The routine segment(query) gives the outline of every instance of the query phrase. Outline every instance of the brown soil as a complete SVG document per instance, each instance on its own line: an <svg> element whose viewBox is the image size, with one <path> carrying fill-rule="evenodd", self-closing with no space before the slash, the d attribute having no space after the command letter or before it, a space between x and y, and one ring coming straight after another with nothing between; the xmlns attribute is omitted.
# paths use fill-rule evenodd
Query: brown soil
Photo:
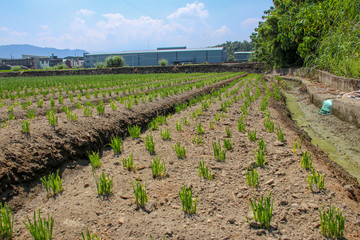
<svg viewBox="0 0 360 240"><path fill-rule="evenodd" d="M240 116L243 100L238 101L228 108L227 117L223 117L219 123L214 121L214 116L220 109L220 101L212 103L207 111L196 120L190 118L188 114L201 106L199 104L172 116L164 127L171 129L171 141L163 141L160 136L160 131L153 131L156 153L165 160L168 177L160 180L153 178L149 166L153 156L146 150L142 139L125 138L124 151L120 156L114 156L111 148L102 148L109 137L117 132L126 135L128 124L144 123L157 113L165 113L171 111L174 104L185 101L201 92L210 92L206 88L189 93L185 93L180 96L167 98L145 106L139 105L131 111L120 111L104 117L90 118L74 123L61 122L55 132L41 121L35 129L40 133L28 139L13 128L2 140L14 147L5 156L13 156L14 164L7 169L18 181L40 177L39 173L49 168L60 166L64 189L63 193L54 198L46 199L46 194L39 182L13 198L9 205L17 207L15 217L15 239L29 239L29 233L22 222L40 208L43 216L50 214L54 219L54 239L81 239L80 233L86 227L106 239L153 239L201 239L323 239L320 229L318 208L332 204L342 209L346 219L345 238L350 239L360 239L360 206L355 200L356 194L342 186L348 183L337 171L328 166L328 157L306 141L303 147L312 153L314 169L321 171L326 175L325 190L315 193L310 192L306 179L308 172L300 168L300 153L293 153L293 139L303 133L285 116L288 115L283 103L270 101L269 109L276 128L280 125L285 134L285 145L280 144L275 133L265 132L263 125L263 114L258 112L261 98L252 103L246 118L247 130L257 130L258 139L263 138L267 145L266 166L259 169L260 187L256 189L245 185L245 169L254 161L253 153L257 145L249 140L246 133L236 131L237 120ZM107 199L97 197L95 183L88 160L85 160L87 151L102 149L102 170L114 177L114 194ZM271 191L274 205L273 217L270 230L250 227L246 220L246 216L252 217L249 199L263 195L267 196ZM194 194L198 200L197 213L191 217L182 213L179 192L183 185L191 186ZM227 151L225 162L216 162L213 156L212 143L226 138L225 130L227 126L232 132L233 151ZM130 180L139 179L146 184L149 200L144 209L137 209ZM214 174L214 180L210 181L199 177L197 169L198 163L202 158ZM137 172L130 172L122 168L121 157L129 157L132 152ZM191 140L196 134L196 123L201 122L204 127L203 145L195 145ZM173 147L177 142L186 147L186 159L178 159ZM177 132L175 126L177 121L181 121L186 116L190 121L190 126L183 125L183 132ZM62 165L63 161L78 157L77 161ZM215 122L215 129L211 130L208 125L211 120ZM4 168L9 163L1 162L2 172ZM144 132L142 138L149 132Z"/></svg>

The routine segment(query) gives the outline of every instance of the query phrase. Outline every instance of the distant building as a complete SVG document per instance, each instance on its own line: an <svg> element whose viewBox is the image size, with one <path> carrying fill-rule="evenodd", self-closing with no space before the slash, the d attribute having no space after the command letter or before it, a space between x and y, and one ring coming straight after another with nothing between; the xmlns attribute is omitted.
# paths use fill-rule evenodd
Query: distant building
<svg viewBox="0 0 360 240"><path fill-rule="evenodd" d="M157 48L157 50L131 51L112 53L88 54L84 54L84 68L90 68L94 67L96 63L100 62L103 63L107 57L114 56L122 56L125 60L126 66L152 66L159 65L159 61L162 59L166 59L169 65L185 64L216 63L221 63L226 61L226 53L223 47L211 48L206 48L188 49L185 47L172 47L168 48Z"/></svg>
<svg viewBox="0 0 360 240"><path fill-rule="evenodd" d="M45 69L45 68L57 66L57 65L62 64L63 60L62 58L59 58L53 54L52 55L52 56L44 58L39 58L39 69Z"/></svg>
<svg viewBox="0 0 360 240"><path fill-rule="evenodd" d="M67 65L70 68L77 68L84 67L84 57L70 56L63 58L63 63Z"/></svg>
<svg viewBox="0 0 360 240"><path fill-rule="evenodd" d="M250 58L252 53L255 53L252 51L245 51L243 52L234 52L235 60L237 62L248 62Z"/></svg>

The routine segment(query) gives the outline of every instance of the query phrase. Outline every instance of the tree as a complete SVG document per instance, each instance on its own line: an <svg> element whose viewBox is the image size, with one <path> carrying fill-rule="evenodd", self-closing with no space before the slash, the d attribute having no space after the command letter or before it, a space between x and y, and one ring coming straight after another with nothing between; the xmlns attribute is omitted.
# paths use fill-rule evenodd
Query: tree
<svg viewBox="0 0 360 240"><path fill-rule="evenodd" d="M125 61L123 57L121 56L111 56L107 58L106 57L105 63L106 67L121 67L125 65Z"/></svg>

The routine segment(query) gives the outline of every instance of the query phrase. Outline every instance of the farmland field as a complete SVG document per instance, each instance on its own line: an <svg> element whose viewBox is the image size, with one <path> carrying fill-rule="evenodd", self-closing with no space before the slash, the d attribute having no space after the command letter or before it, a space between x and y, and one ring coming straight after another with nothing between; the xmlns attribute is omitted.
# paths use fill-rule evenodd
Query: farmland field
<svg viewBox="0 0 360 240"><path fill-rule="evenodd" d="M86 228L104 239L323 239L319 217L319 210L328 209L330 204L341 209L346 218L344 236L348 239L358 239L360 235L360 208L355 196L344 190L345 180L326 164L327 156L310 144L306 136L296 128L289 118L280 94L281 85L263 80L262 75L242 73L209 73L183 74L170 74L79 76L8 79L0 79L0 112L1 126L0 179L2 200L15 209L14 226L14 239L30 239L30 233L23 223L33 219L33 215L40 210L43 217L51 216L54 220L54 239L81 239L81 234ZM254 220L250 202L258 201L261 196L268 197L273 209L271 221L265 227ZM49 194L39 179L59 170L62 181L62 192L57 194ZM315 173L325 174L324 186L308 183L309 176ZM192 190L193 202L188 209L182 205L182 196L178 193ZM105 177L104 183L112 179L113 185L108 187L109 192L99 192L99 178L103 173ZM113 148L116 136L121 137L119 151L116 155ZM141 192L136 186L142 186L148 197L133 194ZM98 156L99 168L89 162ZM156 162L160 163L157 174L154 173ZM310 162L305 162L304 156L309 156Z"/></svg>

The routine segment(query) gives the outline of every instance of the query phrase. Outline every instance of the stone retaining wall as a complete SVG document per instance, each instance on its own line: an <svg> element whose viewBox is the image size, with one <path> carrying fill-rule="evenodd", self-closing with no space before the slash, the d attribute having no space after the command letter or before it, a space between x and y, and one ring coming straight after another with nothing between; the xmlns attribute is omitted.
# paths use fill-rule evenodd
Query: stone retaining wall
<svg viewBox="0 0 360 240"><path fill-rule="evenodd" d="M117 68L95 69L64 70L38 71L4 72L0 73L0 77L15 77L24 76L28 77L43 76L54 76L77 75L90 75L113 74L136 74L159 73L183 73L206 72L243 72L245 71L251 73L262 73L264 69L264 64L260 63L226 63L222 64L215 64L193 65L160 66L142 67L125 67Z"/></svg>

